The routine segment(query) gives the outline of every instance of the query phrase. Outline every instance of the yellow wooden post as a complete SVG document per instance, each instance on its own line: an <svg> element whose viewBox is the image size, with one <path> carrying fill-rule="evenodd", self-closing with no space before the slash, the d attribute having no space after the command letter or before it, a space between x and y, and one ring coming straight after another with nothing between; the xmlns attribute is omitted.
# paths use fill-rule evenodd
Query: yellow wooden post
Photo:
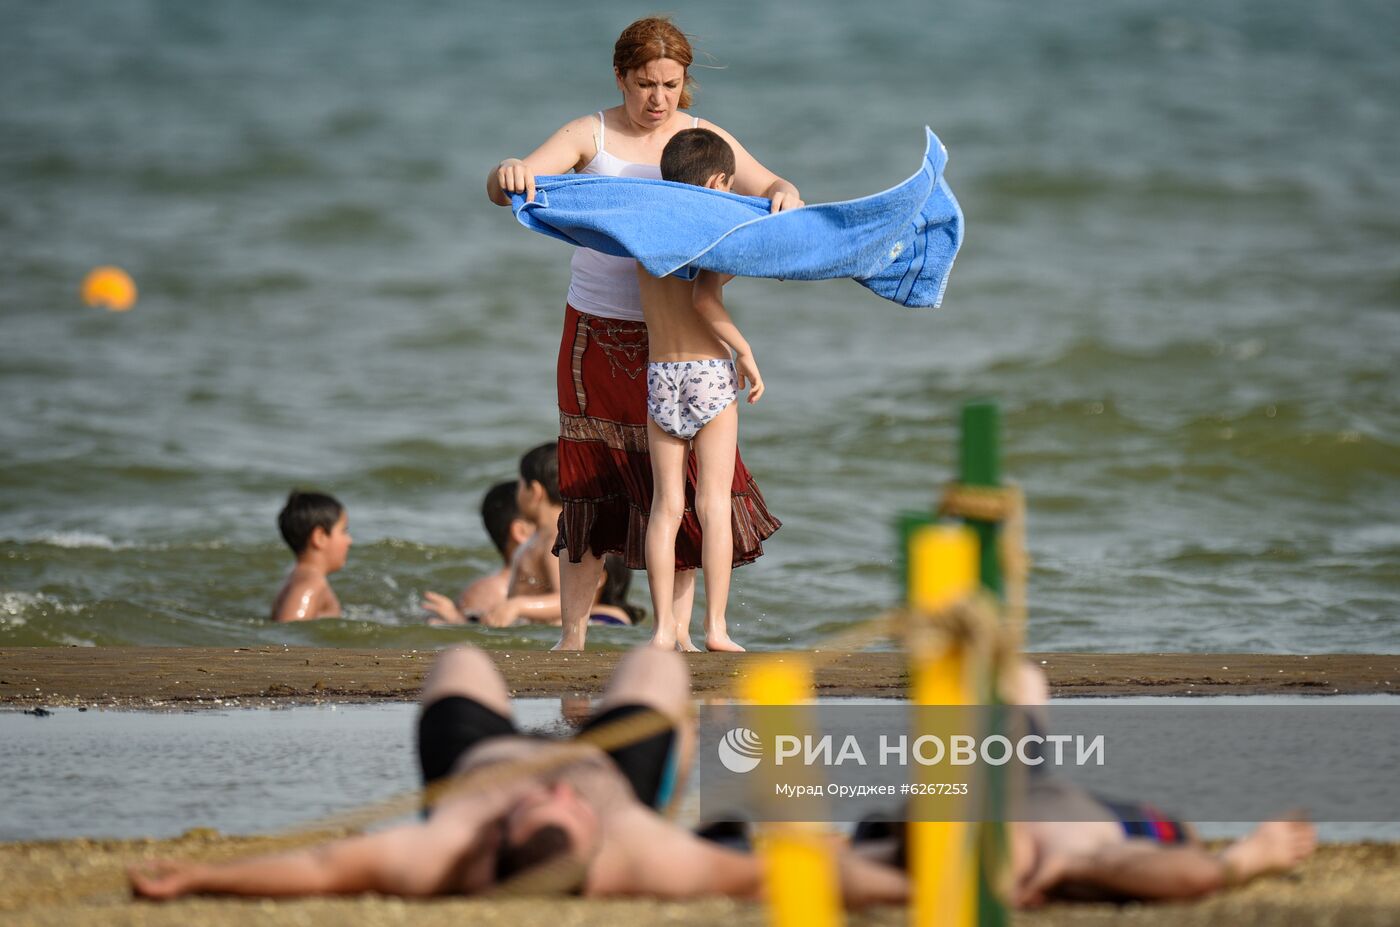
<svg viewBox="0 0 1400 927"><path fill-rule="evenodd" d="M911 669L911 693L915 705L966 706L977 702L969 677L968 654L962 644L948 639L931 626L930 616L971 596L978 586L978 542L972 531L964 526L929 524L908 531L908 602L911 614L908 646ZM977 917L977 880L975 830L966 822L929 820L937 801L930 795L915 796L909 827L910 870L913 883L913 902L910 907L911 923L923 927L973 927ZM948 775L920 765L920 782L948 781ZM914 730L915 737L935 731Z"/></svg>
<svg viewBox="0 0 1400 927"><path fill-rule="evenodd" d="M769 922L775 927L839 927L843 923L838 872L832 846L825 826L817 823L772 822L760 826L756 845L764 863ZM764 657L748 673L740 685L740 695L753 706L787 706L807 704L814 700L811 665L802 656ZM753 712L750 724L764 743L773 743L773 724L764 722L762 712ZM788 726L781 733L802 734ZM766 785L766 793L772 796L772 784Z"/></svg>

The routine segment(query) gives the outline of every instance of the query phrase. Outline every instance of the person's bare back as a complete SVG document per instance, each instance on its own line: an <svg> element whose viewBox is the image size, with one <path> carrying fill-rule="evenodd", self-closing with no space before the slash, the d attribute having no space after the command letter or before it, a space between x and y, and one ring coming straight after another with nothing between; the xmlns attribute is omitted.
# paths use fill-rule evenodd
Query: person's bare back
<svg viewBox="0 0 1400 927"><path fill-rule="evenodd" d="M714 332L711 326L695 311L693 302L696 281L683 280L673 276L655 278L639 267L638 275L643 313L646 322L650 362L667 362L706 359L730 359L730 350ZM718 281L706 280L709 285L726 283L727 277Z"/></svg>

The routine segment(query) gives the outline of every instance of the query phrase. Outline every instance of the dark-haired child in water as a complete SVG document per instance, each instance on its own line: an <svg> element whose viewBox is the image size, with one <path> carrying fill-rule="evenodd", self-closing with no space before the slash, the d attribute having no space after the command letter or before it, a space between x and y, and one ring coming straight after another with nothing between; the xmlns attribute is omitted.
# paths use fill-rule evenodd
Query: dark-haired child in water
<svg viewBox="0 0 1400 927"><path fill-rule="evenodd" d="M727 313L722 300L722 287L731 277L702 270L692 283L673 276L654 278L638 265L642 309L648 330L648 440L654 487L646 538L646 562L656 620L653 644L666 649L696 650L689 637L690 614L673 614L676 538L684 515L687 459L693 450L699 465L694 504L702 535L701 561L706 592L705 643L708 650L743 651L727 634L726 611L734 552L731 496L738 432L737 392L749 385L748 403L757 402L765 389L752 350ZM678 132L664 148L660 166L663 179L728 192L736 173L733 149L716 133L697 128Z"/></svg>
<svg viewBox="0 0 1400 927"><path fill-rule="evenodd" d="M513 561L518 550L534 533L534 525L521 515L517 499L518 482L506 481L491 487L483 497L481 505L481 518L488 535L502 558L502 566L498 571L477 579L464 589L455 603L440 593L429 591L424 594L423 608L436 616L435 622L458 624L472 620L494 608L507 598Z"/></svg>
<svg viewBox="0 0 1400 927"><path fill-rule="evenodd" d="M558 480L557 442L549 442L532 449L522 457L516 495L520 516L534 526L534 533L520 547L513 560L506 598L479 617L480 623L492 627L505 627L523 623L560 625L559 566L552 549L562 508ZM620 624L633 624L633 615L624 604L603 605L596 598L591 614L593 621ZM599 593L617 584L606 572L600 580Z"/></svg>
<svg viewBox="0 0 1400 927"><path fill-rule="evenodd" d="M341 606L328 581L328 576L344 567L353 540L348 530L348 513L334 497L321 493L293 491L278 517L279 532L295 555L296 563L276 597L271 610L271 619L276 622L288 622L341 616Z"/></svg>

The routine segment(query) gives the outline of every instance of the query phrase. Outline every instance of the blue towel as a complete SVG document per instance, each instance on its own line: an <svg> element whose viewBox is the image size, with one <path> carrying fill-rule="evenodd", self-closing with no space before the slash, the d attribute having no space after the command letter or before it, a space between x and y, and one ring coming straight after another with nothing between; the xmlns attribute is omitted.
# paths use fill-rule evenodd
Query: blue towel
<svg viewBox="0 0 1400 927"><path fill-rule="evenodd" d="M536 199L528 204L520 193L512 196L514 214L525 227L567 242L617 256L634 257L654 276L676 275L689 280L700 269L742 276L811 280L851 277L883 297L908 307L938 307L963 236L963 215L942 174L948 154L934 133L926 127L927 143L921 168L906 181L884 192L853 200L809 206L772 215L769 200L659 180L574 174L536 177Z"/></svg>

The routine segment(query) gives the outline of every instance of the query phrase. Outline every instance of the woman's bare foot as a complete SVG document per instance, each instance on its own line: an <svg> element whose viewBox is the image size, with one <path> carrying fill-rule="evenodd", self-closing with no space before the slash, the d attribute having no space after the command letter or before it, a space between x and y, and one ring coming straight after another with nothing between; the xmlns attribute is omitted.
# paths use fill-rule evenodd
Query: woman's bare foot
<svg viewBox="0 0 1400 927"><path fill-rule="evenodd" d="M1316 829L1310 822L1295 820L1264 822L1252 832L1223 851L1222 857L1230 866L1232 876L1241 882L1266 873L1284 871L1292 868L1310 855L1316 847Z"/></svg>
<svg viewBox="0 0 1400 927"><path fill-rule="evenodd" d="M576 636L562 635L560 641L551 648L552 651L583 651L585 648L585 638L581 635Z"/></svg>
<svg viewBox="0 0 1400 927"><path fill-rule="evenodd" d="M727 631L708 632L705 641L707 650L711 652L746 652L745 648L735 642L728 636Z"/></svg>
<svg viewBox="0 0 1400 927"><path fill-rule="evenodd" d="M676 646L676 650L680 652L701 652L699 648L694 644L688 635L677 639Z"/></svg>
<svg viewBox="0 0 1400 927"><path fill-rule="evenodd" d="M649 642L652 647L662 650L672 650L677 649L677 642L671 634L663 634L659 627Z"/></svg>

